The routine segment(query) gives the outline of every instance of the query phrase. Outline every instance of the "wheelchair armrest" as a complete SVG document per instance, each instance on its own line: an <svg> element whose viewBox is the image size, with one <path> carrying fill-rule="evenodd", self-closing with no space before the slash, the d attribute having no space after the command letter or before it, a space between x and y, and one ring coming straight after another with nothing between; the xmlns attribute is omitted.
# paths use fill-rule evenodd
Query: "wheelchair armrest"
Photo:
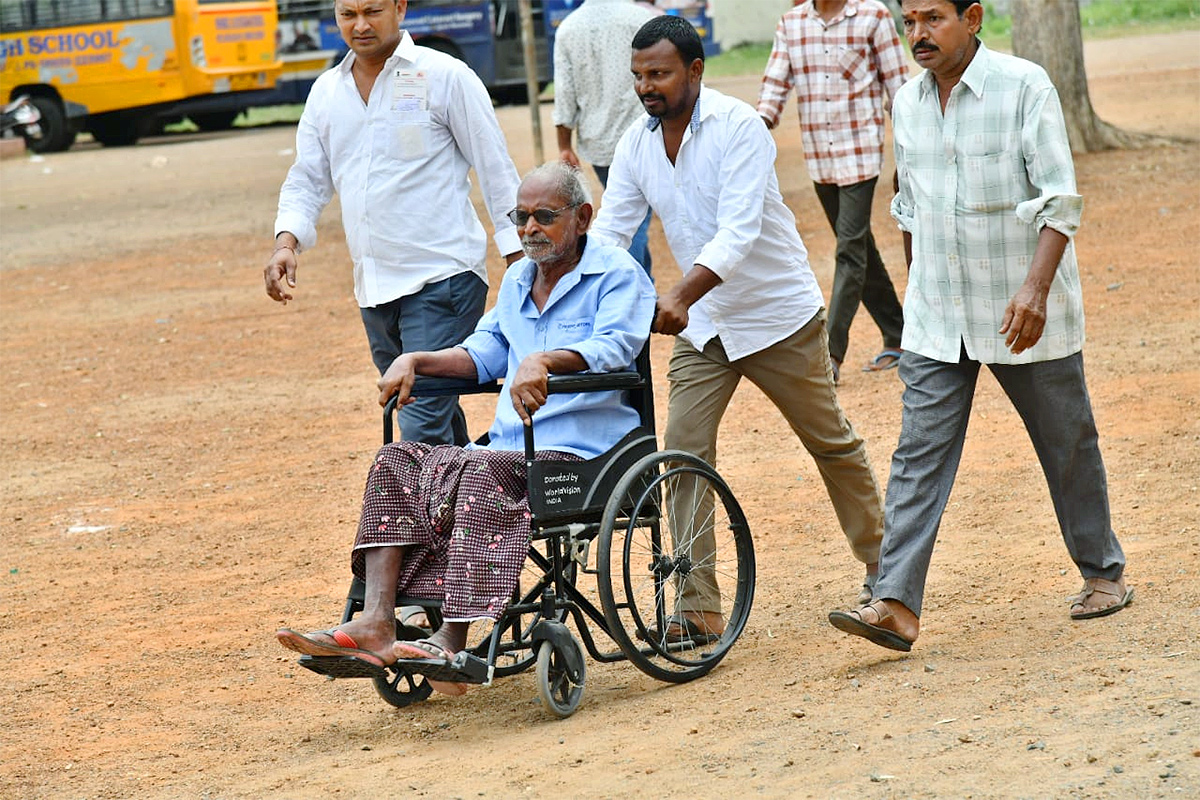
<svg viewBox="0 0 1200 800"><path fill-rule="evenodd" d="M548 394L567 393L578 393L619 390L639 387L643 385L643 378L639 373L630 371L604 373L580 373L549 376L548 384Z"/></svg>
<svg viewBox="0 0 1200 800"><path fill-rule="evenodd" d="M499 393L502 385L497 381L482 383L465 379L417 376L411 393L412 397L430 397L487 393ZM384 406L383 415L383 440L385 444L393 442L393 416L396 409L398 395L393 395Z"/></svg>

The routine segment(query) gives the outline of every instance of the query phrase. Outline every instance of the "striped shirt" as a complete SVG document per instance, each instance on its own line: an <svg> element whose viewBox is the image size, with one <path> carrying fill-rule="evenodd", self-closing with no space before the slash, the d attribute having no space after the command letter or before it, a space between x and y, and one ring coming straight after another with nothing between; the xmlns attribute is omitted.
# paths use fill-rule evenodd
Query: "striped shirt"
<svg viewBox="0 0 1200 800"><path fill-rule="evenodd" d="M1066 357L1080 351L1085 340L1081 289L1073 241L1068 244L1051 285L1047 301L1047 318L1043 336L1032 348L1014 356L999 333L1005 308L1026 278L1041 229L1046 225L1072 239L1078 228L1083 202L1076 190L1073 162L1058 95L1044 70L1032 62L988 50L981 44L942 112L935 78L929 71L905 85L896 96L893 113L895 153L901 187L890 208L901 229L913 234L913 257L905 296L903 348L942 362L958 362L961 342L971 358L985 363L1023 364Z"/></svg>
<svg viewBox="0 0 1200 800"><path fill-rule="evenodd" d="M846 186L879 176L882 164L884 135L884 112L908 76L908 64L891 15L878 0L848 0L842 11L832 21L824 21L810 0L786 13L778 23L772 51L762 79L757 110L772 129L777 125L791 88L795 89L807 169L814 182Z"/></svg>

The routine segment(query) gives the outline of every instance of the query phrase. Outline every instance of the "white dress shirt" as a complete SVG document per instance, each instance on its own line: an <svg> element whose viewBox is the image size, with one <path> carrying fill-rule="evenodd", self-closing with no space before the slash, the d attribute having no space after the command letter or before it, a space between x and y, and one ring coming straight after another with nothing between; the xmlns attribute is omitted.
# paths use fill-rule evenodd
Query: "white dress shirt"
<svg viewBox="0 0 1200 800"><path fill-rule="evenodd" d="M659 119L644 115L642 121L629 128L618 144L592 237L625 248L650 207L660 218L675 260L686 273L696 263L714 272L723 281L690 308L688 326L680 335L699 350L718 335L731 361L754 354L790 336L810 321L824 304L790 209L783 203L774 167L776 152L773 138L752 106L703 86L689 128L685 133L674 165L667 159Z"/></svg>
<svg viewBox="0 0 1200 800"><path fill-rule="evenodd" d="M344 231L354 267L355 298L361 307L374 307L417 292L426 285L470 270L486 282L486 235L470 199L469 168L475 167L501 255L520 251L518 232L505 215L515 205L519 181L488 95L480 80L466 65L449 55L417 46L407 31L375 82L364 105L351 72L354 53L315 80L297 131L296 159L281 189L275 232L290 231L304 250L316 244L316 220L336 189L341 202Z"/></svg>
<svg viewBox="0 0 1200 800"><path fill-rule="evenodd" d="M1023 364L1066 357L1080 351L1084 342L1084 309L1073 240L1068 243L1048 292L1045 329L1039 342L1018 355L1010 351L1000 330L1006 306L1026 279L1042 228L1048 226L1072 240L1079 226L1083 202L1076 189L1072 158L1059 98L1045 71L1034 63L980 47L952 92L943 113L934 76L927 72L907 83L896 95L893 111L894 141L900 188L890 208L901 229L912 233L913 252L904 305L903 348L942 362L958 362L962 345L972 359L986 363Z"/></svg>
<svg viewBox="0 0 1200 800"><path fill-rule="evenodd" d="M633 37L644 23L655 16L652 12L627 0L585 0L583 4L567 16L556 31L554 46L554 124L576 130L578 155L593 165L610 166L618 140L625 130L642 115L642 107L634 89L630 69Z"/></svg>

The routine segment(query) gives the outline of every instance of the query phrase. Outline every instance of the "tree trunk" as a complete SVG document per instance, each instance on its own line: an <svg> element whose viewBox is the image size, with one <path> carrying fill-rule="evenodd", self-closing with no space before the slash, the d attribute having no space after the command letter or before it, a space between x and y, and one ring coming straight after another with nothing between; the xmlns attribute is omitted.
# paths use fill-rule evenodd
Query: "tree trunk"
<svg viewBox="0 0 1200 800"><path fill-rule="evenodd" d="M1125 131L1098 119L1091 104L1084 65L1080 15L1078 0L1011 0L1013 54L1042 65L1057 89L1063 110L1072 151L1078 153L1117 148L1137 147L1167 141L1159 137Z"/></svg>

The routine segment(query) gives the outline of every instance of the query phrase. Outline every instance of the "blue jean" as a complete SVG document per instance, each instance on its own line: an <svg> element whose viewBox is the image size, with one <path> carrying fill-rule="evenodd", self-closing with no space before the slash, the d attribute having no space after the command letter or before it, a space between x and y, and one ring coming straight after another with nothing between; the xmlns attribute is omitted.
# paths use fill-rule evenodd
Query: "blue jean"
<svg viewBox="0 0 1200 800"><path fill-rule="evenodd" d="M893 456L885 503L884 533L874 597L898 600L920 616L926 577L940 523L959 466L980 365L962 353L959 363L940 362L906 351L900 359L899 376L905 385L901 434ZM1081 352L1065 358L1023 365L987 365L1023 420L1042 468L1069 555L1085 578L1120 579L1126 559L1111 526L1106 476L1098 444L1098 438L1085 381Z"/></svg>
<svg viewBox="0 0 1200 800"><path fill-rule="evenodd" d="M472 333L484 310L487 294L487 285L474 273L464 272L427 285L415 294L405 296L376 307L360 309L374 363L381 375L402 352L431 351L456 346ZM470 441L465 418L456 396L422 398L401 408L397 415L402 441L465 445Z"/></svg>
<svg viewBox="0 0 1200 800"><path fill-rule="evenodd" d="M643 267L648 275L652 275L652 264L648 241L648 229L652 212L648 211L642 222L632 238L628 251ZM606 187L609 170L608 166L593 165L593 169L602 185Z"/></svg>

